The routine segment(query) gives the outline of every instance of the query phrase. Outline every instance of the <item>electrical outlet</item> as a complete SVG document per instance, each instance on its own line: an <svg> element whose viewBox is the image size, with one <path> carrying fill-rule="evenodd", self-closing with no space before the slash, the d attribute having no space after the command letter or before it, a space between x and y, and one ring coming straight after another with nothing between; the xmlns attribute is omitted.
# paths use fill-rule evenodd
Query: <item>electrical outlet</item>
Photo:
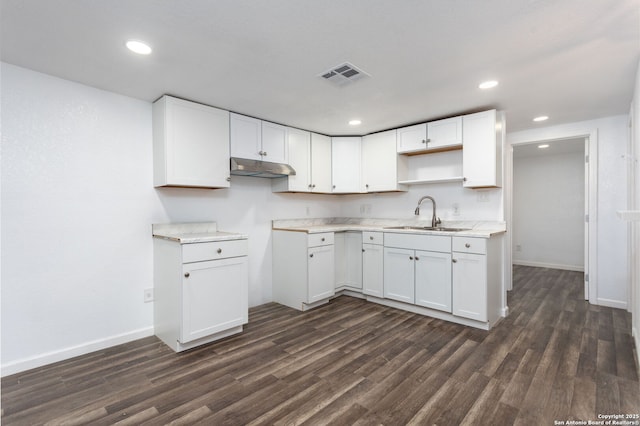
<svg viewBox="0 0 640 426"><path fill-rule="evenodd" d="M489 202L489 192L487 191L478 191L477 194L477 201L480 202Z"/></svg>
<svg viewBox="0 0 640 426"><path fill-rule="evenodd" d="M146 288L148 289L144 289L144 301L145 303L152 302L154 299L154 292L153 288Z"/></svg>

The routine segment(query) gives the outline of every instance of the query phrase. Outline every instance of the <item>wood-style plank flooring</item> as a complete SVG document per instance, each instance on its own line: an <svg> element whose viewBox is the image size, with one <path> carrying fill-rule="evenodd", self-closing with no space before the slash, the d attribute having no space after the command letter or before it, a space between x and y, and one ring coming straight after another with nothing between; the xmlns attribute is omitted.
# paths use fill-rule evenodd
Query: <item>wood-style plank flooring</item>
<svg viewBox="0 0 640 426"><path fill-rule="evenodd" d="M303 313L272 303L250 309L250 322L241 335L176 355L154 336L8 377L2 379L2 425L73 424L109 425L114 424L156 425L165 424L242 425L276 424L441 425L553 425L555 420L598 420L597 414L640 414L640 388L628 312L591 305L583 300L582 273L529 267L514 267L514 290L509 293L510 315L489 332L473 329L343 296L318 309Z"/></svg>

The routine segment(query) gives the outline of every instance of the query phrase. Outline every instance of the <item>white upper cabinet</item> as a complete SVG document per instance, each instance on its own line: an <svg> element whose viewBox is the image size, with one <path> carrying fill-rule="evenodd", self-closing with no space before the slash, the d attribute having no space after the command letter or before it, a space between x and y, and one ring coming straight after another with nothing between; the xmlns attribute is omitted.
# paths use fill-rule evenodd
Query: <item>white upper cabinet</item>
<svg viewBox="0 0 640 426"><path fill-rule="evenodd" d="M218 188L229 187L230 168L229 161L229 112L208 106L168 96L164 96L153 104L153 147L154 169L154 186L169 186Z"/></svg>
<svg viewBox="0 0 640 426"><path fill-rule="evenodd" d="M314 133L311 133L311 192L332 193L332 149L331 138L327 136Z"/></svg>
<svg viewBox="0 0 640 426"><path fill-rule="evenodd" d="M230 145L231 157L243 158L259 160L262 160L262 135L261 120L241 115L234 113L230 113L230 136L231 140Z"/></svg>
<svg viewBox="0 0 640 426"><path fill-rule="evenodd" d="M272 186L273 192L310 192L331 193L331 138L326 136L288 127L287 132L288 154L289 159L288 163L296 171L295 175L273 180Z"/></svg>
<svg viewBox="0 0 640 426"><path fill-rule="evenodd" d="M234 113L230 113L231 153L231 157L235 157L281 163L288 163L287 127Z"/></svg>
<svg viewBox="0 0 640 426"><path fill-rule="evenodd" d="M419 124L397 129L397 153L408 153L427 150L427 127L426 123Z"/></svg>
<svg viewBox="0 0 640 426"><path fill-rule="evenodd" d="M362 187L361 192L376 192L406 190L404 186L398 184L398 180L406 180L407 170L407 166L406 157L398 155L396 151L396 129L368 135L362 137Z"/></svg>
<svg viewBox="0 0 640 426"><path fill-rule="evenodd" d="M498 187L502 186L502 148L504 141L504 117L502 113L497 113L495 109L463 116L463 186L471 188Z"/></svg>
<svg viewBox="0 0 640 426"><path fill-rule="evenodd" d="M361 176L361 137L332 137L332 193L357 193L361 192L361 186L360 182Z"/></svg>
<svg viewBox="0 0 640 426"><path fill-rule="evenodd" d="M262 160L277 163L288 163L288 152L287 135L288 127L273 123L262 121Z"/></svg>
<svg viewBox="0 0 640 426"><path fill-rule="evenodd" d="M462 147L463 140L462 127L462 117L454 117L446 119L440 120L427 123L427 149L456 148Z"/></svg>

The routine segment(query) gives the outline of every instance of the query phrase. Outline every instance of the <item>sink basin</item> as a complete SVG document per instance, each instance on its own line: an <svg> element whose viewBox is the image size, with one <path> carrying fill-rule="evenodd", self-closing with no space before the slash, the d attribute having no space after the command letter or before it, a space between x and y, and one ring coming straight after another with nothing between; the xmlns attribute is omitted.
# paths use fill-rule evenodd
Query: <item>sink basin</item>
<svg viewBox="0 0 640 426"><path fill-rule="evenodd" d="M409 226L394 226L390 227L385 227L384 229L410 230L433 231L450 232L454 232L467 231L471 228L463 228L441 227L431 227Z"/></svg>

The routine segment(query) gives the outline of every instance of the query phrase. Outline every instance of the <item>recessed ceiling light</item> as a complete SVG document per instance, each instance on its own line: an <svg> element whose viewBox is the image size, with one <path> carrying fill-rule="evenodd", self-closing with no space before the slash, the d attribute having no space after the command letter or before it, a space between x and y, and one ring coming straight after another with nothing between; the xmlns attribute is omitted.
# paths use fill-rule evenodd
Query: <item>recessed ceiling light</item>
<svg viewBox="0 0 640 426"><path fill-rule="evenodd" d="M141 41L134 40L130 40L126 42L126 46L127 48L135 53L143 55L147 55L151 53L152 51L151 47L147 44Z"/></svg>
<svg viewBox="0 0 640 426"><path fill-rule="evenodd" d="M355 119L353 120L351 120L347 123L352 126L356 126L361 124L361 120Z"/></svg>
<svg viewBox="0 0 640 426"><path fill-rule="evenodd" d="M489 89L497 86L498 85L498 81L492 80L488 81L487 81L480 83L478 87L481 89Z"/></svg>
<svg viewBox="0 0 640 426"><path fill-rule="evenodd" d="M546 116L538 116L533 119L534 122L539 122L547 120L550 117Z"/></svg>
<svg viewBox="0 0 640 426"><path fill-rule="evenodd" d="M547 148L551 145L547 144L542 144L537 146L539 147L537 148L543 149Z"/></svg>

